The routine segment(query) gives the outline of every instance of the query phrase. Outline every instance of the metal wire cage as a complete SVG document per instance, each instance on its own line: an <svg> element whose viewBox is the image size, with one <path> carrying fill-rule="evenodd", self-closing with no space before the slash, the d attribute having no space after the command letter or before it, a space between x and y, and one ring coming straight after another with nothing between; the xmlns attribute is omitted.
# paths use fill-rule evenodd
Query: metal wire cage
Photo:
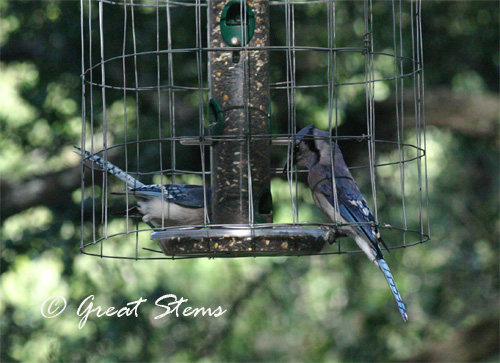
<svg viewBox="0 0 500 363"><path fill-rule="evenodd" d="M343 151L352 150L358 157L349 164L369 203L382 234L391 248L406 247L427 241L430 237L428 212L421 18L421 0L342 2L330 0L305 1L233 0L184 1L154 0L81 0L82 80L82 148L91 154L82 154L82 227L80 252L101 257L142 259L330 254L356 252L357 248L339 233L341 223L316 217L317 211L305 195L302 171L291 168L284 177L283 162L291 164L292 146L297 130L311 123L330 132L332 142L337 142ZM88 155L96 155L145 184L185 183L203 186L202 220L195 225L181 223L148 225L136 217L134 193L112 173L111 164L99 165ZM342 129L352 121L346 117L349 104L364 103L361 123L345 134ZM378 100L389 99L394 123L377 116Z"/></svg>

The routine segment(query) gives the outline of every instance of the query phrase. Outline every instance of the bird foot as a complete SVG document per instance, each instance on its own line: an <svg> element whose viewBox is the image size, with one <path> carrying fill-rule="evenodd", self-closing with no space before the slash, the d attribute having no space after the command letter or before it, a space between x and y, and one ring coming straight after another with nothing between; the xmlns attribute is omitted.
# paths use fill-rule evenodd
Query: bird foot
<svg viewBox="0 0 500 363"><path fill-rule="evenodd" d="M338 238L343 237L344 237L348 236L338 230L337 228L333 228L328 226L325 226L321 228L327 230L327 233L325 239L329 242L327 243L331 244L335 243Z"/></svg>

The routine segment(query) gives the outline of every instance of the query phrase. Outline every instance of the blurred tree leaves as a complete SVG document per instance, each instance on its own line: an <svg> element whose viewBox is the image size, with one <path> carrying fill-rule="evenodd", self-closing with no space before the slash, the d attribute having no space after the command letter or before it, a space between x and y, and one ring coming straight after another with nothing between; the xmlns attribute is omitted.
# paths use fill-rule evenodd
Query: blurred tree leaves
<svg viewBox="0 0 500 363"><path fill-rule="evenodd" d="M387 258L410 311L410 323L402 324L383 278L361 255L218 260L160 261L133 261L94 258L78 254L80 215L78 199L79 178L72 180L65 171L75 167L79 157L71 152L71 145L79 143L81 129L80 52L80 3L75 1L0 1L0 167L3 204L20 194L35 193L42 184L33 182L57 176L59 192L14 212L2 219L1 294L1 361L320 361L455 360L460 346L473 353L462 357L485 361L498 359L498 346L474 344L469 332L498 341L499 232L498 203L498 134L486 137L438 123L428 129L427 142L432 242L401 251L393 251ZM431 92L439 87L478 99L489 92L498 98L499 70L499 3L491 1L424 1L422 8L426 89ZM365 123L364 85L339 86L337 113L341 134L356 134ZM338 46L361 46L364 27L359 2L336 2ZM161 311L153 301L167 293L189 299L187 306L221 307L229 311L219 318L170 317L154 320ZM148 299L135 318L91 317L83 329L78 329L77 306L92 293L96 305L121 307L141 297ZM327 98L322 91L310 90L297 92L297 118L301 127L314 122L323 128L328 127ZM379 209L387 220L400 222L397 169L380 168ZM297 43L327 42L316 20L324 10L319 6L297 5L295 14L301 30L297 35ZM297 57L297 79L306 84L321 84L326 57L306 55ZM134 124L136 111L134 98L124 100L120 93L110 96L108 114L114 133L120 137L124 127L121 119L125 101L130 124ZM383 15L393 4L388 1L374 1L374 15L379 51L391 49L391 22ZM193 46L193 11L178 9L174 15L176 43ZM363 57L339 56L339 82L363 82ZM275 178L272 186L277 221L290 221L291 211L287 186L282 178ZM55 319L42 319L39 308L45 299L55 294L67 297L67 311ZM273 89L273 132L286 132L286 93ZM322 221L304 182L299 185L300 219ZM179 54L175 78L184 85L196 83L196 62ZM136 13L140 34L155 34L155 20L146 6ZM287 80L284 54L273 54L271 76L276 82ZM110 32L109 54L120 52L122 24L118 15ZM139 65L145 82L155 82L156 58L152 56ZM140 112L141 120L154 125L157 100L152 96ZM191 94L182 99L186 106L181 111L186 119L197 119L196 96ZM390 82L382 82L378 101L391 102L395 86ZM351 165L363 165L363 153L354 147L345 154ZM155 36L139 38L138 48L155 49ZM127 248L136 236L129 235L105 248ZM376 77L387 77L392 65L382 60ZM272 43L282 39L283 28L275 25ZM369 190L368 178L356 175L363 190ZM415 190L407 189L409 208L413 208ZM270 24L281 24L284 15L278 11ZM379 162L395 157L388 151L379 154ZM282 165L285 155L273 155L273 164ZM110 228L123 229L123 221L113 220ZM67 194L60 186L67 185Z"/></svg>

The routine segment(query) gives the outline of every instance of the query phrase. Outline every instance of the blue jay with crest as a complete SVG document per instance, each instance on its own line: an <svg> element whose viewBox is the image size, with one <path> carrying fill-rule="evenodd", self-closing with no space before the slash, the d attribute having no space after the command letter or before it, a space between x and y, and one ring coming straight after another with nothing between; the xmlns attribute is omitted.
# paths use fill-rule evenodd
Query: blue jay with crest
<svg viewBox="0 0 500 363"><path fill-rule="evenodd" d="M331 220L351 225L341 228L341 231L353 238L359 247L375 265L379 267L386 279L391 289L404 322L408 321L405 305L397 288L393 277L381 251L380 243L389 251L381 237L378 228L374 225L375 219L350 172L345 162L338 146L334 141L330 141L330 133L317 129L310 125L299 131L296 136L294 142L293 162L298 168L308 168L308 182L314 200L319 209ZM335 187L338 208L335 207L335 197L333 193ZM332 166L332 156L335 182L333 185Z"/></svg>
<svg viewBox="0 0 500 363"><path fill-rule="evenodd" d="M205 193L202 186L198 185L180 184L162 184L146 185L144 184L113 164L104 160L98 156L75 146L75 148L84 154L86 159L91 161L101 168L106 170L126 183L129 189L128 191L113 192L112 194L122 195L129 194L133 195L137 201L138 207L131 208L127 213L130 216L142 216L142 220L152 227L163 227L181 225L202 225L204 222L204 195L206 193L207 203L210 203L211 191L207 186Z"/></svg>

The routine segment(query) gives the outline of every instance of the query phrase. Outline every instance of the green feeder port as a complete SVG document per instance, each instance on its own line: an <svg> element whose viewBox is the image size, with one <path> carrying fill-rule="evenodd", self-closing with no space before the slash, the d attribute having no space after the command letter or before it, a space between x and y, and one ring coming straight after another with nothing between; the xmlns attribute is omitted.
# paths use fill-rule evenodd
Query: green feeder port
<svg viewBox="0 0 500 363"><path fill-rule="evenodd" d="M220 23L221 33L224 40L228 45L235 47L247 45L251 38L253 37L255 28L255 17L251 7L244 3L236 0L229 2L223 9ZM243 3L245 7L243 9Z"/></svg>

